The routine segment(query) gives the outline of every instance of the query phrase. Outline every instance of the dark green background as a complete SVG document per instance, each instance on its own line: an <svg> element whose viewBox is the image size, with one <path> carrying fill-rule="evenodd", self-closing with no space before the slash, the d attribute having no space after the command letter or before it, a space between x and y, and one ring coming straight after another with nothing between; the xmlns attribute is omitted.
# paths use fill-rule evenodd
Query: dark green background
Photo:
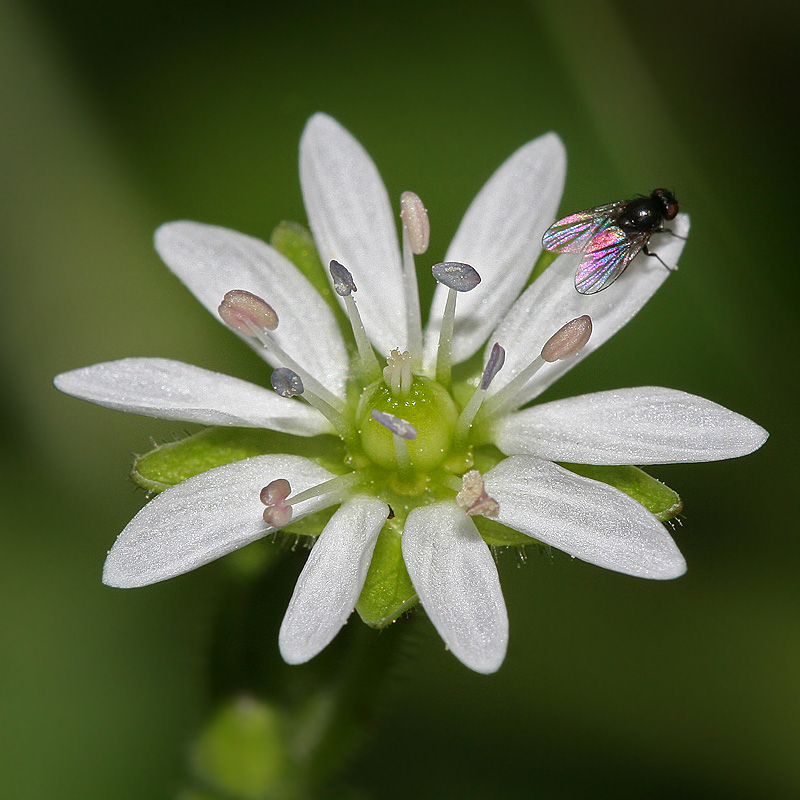
<svg viewBox="0 0 800 800"><path fill-rule="evenodd" d="M49 383L56 372L127 355L171 357L264 382L263 365L212 320L159 262L151 247L152 230L162 221L184 217L225 225L265 238L281 218L304 220L296 166L298 138L308 115L322 109L345 123L373 155L393 196L410 187L424 198L434 224L430 260L440 260L466 206L493 169L522 143L552 128L564 138L570 158L563 212L666 186L675 189L694 226L678 272L620 335L556 386L547 397L625 386L665 385L702 395L752 417L772 433L762 451L738 461L653 469L684 496L686 520L675 536L690 564L687 576L665 584L630 579L554 554L532 553L523 567L510 552L499 563L511 619L511 643L505 666L492 678L472 674L446 652L426 621L420 619L379 729L350 769L350 782L375 798L800 797L800 606L796 510L797 296L796 110L798 6L787 2L580 2L298 3L10 0L0 8L0 258L2 266L2 445L0 449L0 788L13 800L170 798L180 785L187 741L201 720L208 696L204 657L227 572L219 563L169 583L131 592L108 589L98 581L105 551L144 499L125 479L131 455L184 432L183 426L110 412L58 394ZM252 638L272 637L288 594L251 631Z"/></svg>

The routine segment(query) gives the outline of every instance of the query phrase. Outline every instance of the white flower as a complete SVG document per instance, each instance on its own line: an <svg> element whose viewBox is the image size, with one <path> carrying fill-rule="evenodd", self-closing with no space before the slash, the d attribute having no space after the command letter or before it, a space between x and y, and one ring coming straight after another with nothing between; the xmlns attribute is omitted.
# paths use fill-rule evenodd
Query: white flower
<svg viewBox="0 0 800 800"><path fill-rule="evenodd" d="M322 261L345 264L358 286L357 300L367 337L388 362L384 378L366 388L363 375L376 368L369 347L351 364L334 312L297 268L272 247L238 232L191 222L170 223L157 231L156 248L166 263L214 315L227 292L240 289L267 300L281 321L276 330L245 338L273 367L289 367L302 376L307 398L331 413L234 378L166 359L131 358L76 370L56 377L59 390L108 407L157 417L216 425L258 427L305 436L342 432L357 468L336 474L298 455L264 455L215 468L165 491L145 506L120 535L106 559L104 582L117 587L143 586L184 573L271 533L259 492L274 480L289 481L292 520L334 505L339 506L316 541L296 586L280 632L280 649L288 663L303 663L323 649L345 623L359 598L378 538L392 510L403 521L402 554L418 598L448 647L468 667L487 674L498 669L505 655L508 632L506 610L493 557L470 513L484 513L522 534L609 569L645 578L671 579L685 572L685 562L662 522L627 494L559 467L555 461L605 465L706 461L741 456L761 447L768 434L753 422L702 398L669 389L648 387L596 393L520 409L618 330L641 308L669 274L657 260L641 256L613 286L595 296L578 295L573 286L576 256L561 256L519 297L541 249L541 236L555 217L565 175L565 155L559 137L549 133L520 148L494 174L467 211L445 258L474 266L483 280L472 292L459 293L450 360L438 339L450 289L438 285L423 346L420 334L411 250L417 235L408 227L401 250L391 203L373 162L355 139L330 117L319 113L309 121L301 141L300 174L309 220ZM469 360L486 342L485 363L497 341L505 348L505 364L479 395L485 401L472 427L447 387L450 367ZM542 347L566 322L590 314L593 335L575 358L541 361ZM481 475L470 468L472 451L479 442L491 442L506 455ZM664 236L656 249L667 264L676 264L685 240ZM345 394L348 380L357 384L360 406ZM680 214L673 227L685 237L690 221ZM538 372L511 384L532 361Z"/></svg>

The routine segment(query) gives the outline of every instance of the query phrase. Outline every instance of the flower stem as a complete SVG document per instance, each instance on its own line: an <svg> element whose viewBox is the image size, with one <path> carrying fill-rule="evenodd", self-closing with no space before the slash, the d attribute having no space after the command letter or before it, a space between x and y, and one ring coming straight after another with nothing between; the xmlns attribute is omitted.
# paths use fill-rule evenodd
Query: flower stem
<svg viewBox="0 0 800 800"><path fill-rule="evenodd" d="M397 650L410 623L407 619L380 633L353 619L324 652L307 664L291 667L279 659L276 644L280 615L275 609L284 609L301 563L277 542L255 544L255 548L267 549L271 556L259 571L239 570L221 601L221 612L211 650L212 713L199 739L207 751L235 753L234 759L249 759L238 772L266 776L262 796L278 796L292 800L312 800L337 777L356 749L361 745L375 719L375 709L385 705L375 701L385 690L387 675L397 661ZM259 747L247 749L243 757L236 730L218 725L219 708L236 708L244 701L263 710L264 718L276 720L272 737L263 736ZM197 752L204 752L195 748L191 781L192 789L222 800L243 800L245 795L232 784L226 785L224 778L236 772L209 769L209 764L198 763ZM210 749L209 738L216 737Z"/></svg>

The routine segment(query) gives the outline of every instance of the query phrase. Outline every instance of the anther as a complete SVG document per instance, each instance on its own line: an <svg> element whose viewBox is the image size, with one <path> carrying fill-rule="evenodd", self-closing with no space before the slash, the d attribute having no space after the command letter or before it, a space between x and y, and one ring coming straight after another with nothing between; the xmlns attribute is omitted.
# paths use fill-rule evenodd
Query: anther
<svg viewBox="0 0 800 800"><path fill-rule="evenodd" d="M304 393L304 388L302 380L298 374L287 368L279 368L274 370L271 376L271 383L273 388L276 393L283 397L290 398Z"/></svg>
<svg viewBox="0 0 800 800"><path fill-rule="evenodd" d="M567 323L549 339L542 349L541 356L545 361L550 363L575 356L581 351L588 341L592 332L592 321L588 315L584 315Z"/></svg>
<svg viewBox="0 0 800 800"><path fill-rule="evenodd" d="M432 268L432 272L435 279L440 283L457 292L467 292L472 290L481 282L481 278L475 269L471 266L467 264L459 262L444 262L436 264Z"/></svg>
<svg viewBox="0 0 800 800"><path fill-rule="evenodd" d="M237 289L226 293L218 309L219 315L227 325L243 335L254 336L253 330L269 331L276 330L278 323L278 316L272 307L261 298L245 290Z"/></svg>
<svg viewBox="0 0 800 800"><path fill-rule="evenodd" d="M417 430L412 424L405 420L388 413L382 412L377 409L372 409L371 414L373 419L392 433L396 461L399 475L406 480L413 475L408 447L408 441L417 439Z"/></svg>
<svg viewBox="0 0 800 800"><path fill-rule="evenodd" d="M404 229L408 236L411 252L416 255L424 254L428 248L430 233L430 224L427 211L418 195L410 191L405 191L401 196L401 218Z"/></svg>
<svg viewBox="0 0 800 800"><path fill-rule="evenodd" d="M358 291L350 271L337 261L333 259L328 266L333 280L333 287L337 294L342 297L350 295L353 292Z"/></svg>
<svg viewBox="0 0 800 800"><path fill-rule="evenodd" d="M516 405L519 394L534 374L546 364L576 356L588 342L592 332L592 320L587 314L564 324L545 344L539 356L535 359L487 401L482 410L484 415L501 413Z"/></svg>
<svg viewBox="0 0 800 800"><path fill-rule="evenodd" d="M348 269L337 261L333 260L329 263L329 271L332 278L334 290L343 299L359 353L362 375L366 383L370 383L379 378L380 374L380 367L367 335L353 295L357 288L352 275Z"/></svg>
<svg viewBox="0 0 800 800"><path fill-rule="evenodd" d="M499 503L487 494L482 476L478 470L470 470L462 476L462 487L456 496L456 504L466 508L467 514L471 516L479 515L491 518L497 518L499 511Z"/></svg>
<svg viewBox="0 0 800 800"><path fill-rule="evenodd" d="M444 311L440 332L437 356L436 375L436 380L449 389L451 378L451 359L452 343L457 293L471 291L480 283L481 279L476 270L468 264L457 262L443 262L433 266L432 271L434 278L449 289Z"/></svg>
<svg viewBox="0 0 800 800"><path fill-rule="evenodd" d="M403 419L377 409L372 409L371 414L374 420L389 430L394 434L405 440L414 440L417 436L417 430L411 423Z"/></svg>
<svg viewBox="0 0 800 800"><path fill-rule="evenodd" d="M495 377L502 367L505 361L505 350L499 343L495 343L493 347L481 378L480 389L486 391Z"/></svg>
<svg viewBox="0 0 800 800"><path fill-rule="evenodd" d="M505 358L505 350L499 343L495 343L485 367L479 385L475 390L461 413L457 422L454 434L454 446L459 447L464 443L474 420L486 396L487 391L492 381L504 364Z"/></svg>
<svg viewBox="0 0 800 800"><path fill-rule="evenodd" d="M284 479L275 479L260 491L260 500L266 507L263 513L263 518L266 523L275 528L282 528L289 524L292 518L292 507L285 502L291 491L290 483Z"/></svg>

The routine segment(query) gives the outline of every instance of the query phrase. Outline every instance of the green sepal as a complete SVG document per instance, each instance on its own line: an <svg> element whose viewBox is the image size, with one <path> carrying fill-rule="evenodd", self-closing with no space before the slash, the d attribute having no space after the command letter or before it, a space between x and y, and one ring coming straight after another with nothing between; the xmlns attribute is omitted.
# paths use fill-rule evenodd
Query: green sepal
<svg viewBox="0 0 800 800"><path fill-rule="evenodd" d="M356 609L364 622L371 627L381 629L391 624L403 613L415 605L418 599L405 565L401 549L402 523L393 518L387 521L378 538L365 583L357 604Z"/></svg>
<svg viewBox="0 0 800 800"><path fill-rule="evenodd" d="M335 506L330 507L303 517L293 522L289 525L281 529L278 533L279 537L288 535L307 536L315 538L320 534L336 510Z"/></svg>
<svg viewBox="0 0 800 800"><path fill-rule="evenodd" d="M491 546L498 547L513 546L515 547L526 546L537 543L537 540L533 539L529 536L518 532L494 520L484 517L476 515L472 519L485 542Z"/></svg>
<svg viewBox="0 0 800 800"><path fill-rule="evenodd" d="M319 436L307 438L260 429L228 427L212 427L178 441L158 446L153 450L136 458L130 472L132 481L150 493L159 493L189 478L213 468L258 455L271 454L300 454L313 460L331 471L341 472L344 455L343 445L338 438L330 436Z"/></svg>
<svg viewBox="0 0 800 800"><path fill-rule="evenodd" d="M683 502L675 491L637 467L631 466L599 466L561 463L561 466L577 474L605 483L618 489L642 504L663 523L681 514ZM473 519L483 539L491 546L524 546L532 544L535 540L493 520L476 515ZM499 451L490 446L476 448L476 467L482 472L488 471L498 460Z"/></svg>
<svg viewBox="0 0 800 800"><path fill-rule="evenodd" d="M270 242L271 246L291 261L311 283L314 287L329 304L336 314L340 324L344 321L349 331L349 325L333 292L327 273L326 268L321 261L310 231L301 224L290 221L282 221L276 226L271 235Z"/></svg>
<svg viewBox="0 0 800 800"><path fill-rule="evenodd" d="M267 704L248 697L237 700L222 707L215 715L200 736L194 748L193 764L196 780L213 793L219 792L222 797L234 797L238 800L261 800L273 796L273 791L284 778L290 766L289 755L287 751L285 724L280 713Z"/></svg>
<svg viewBox="0 0 800 800"><path fill-rule="evenodd" d="M560 465L579 475L605 483L622 491L642 504L663 523L679 515L683 508L682 500L675 491L637 467L631 466L602 466L565 463Z"/></svg>

